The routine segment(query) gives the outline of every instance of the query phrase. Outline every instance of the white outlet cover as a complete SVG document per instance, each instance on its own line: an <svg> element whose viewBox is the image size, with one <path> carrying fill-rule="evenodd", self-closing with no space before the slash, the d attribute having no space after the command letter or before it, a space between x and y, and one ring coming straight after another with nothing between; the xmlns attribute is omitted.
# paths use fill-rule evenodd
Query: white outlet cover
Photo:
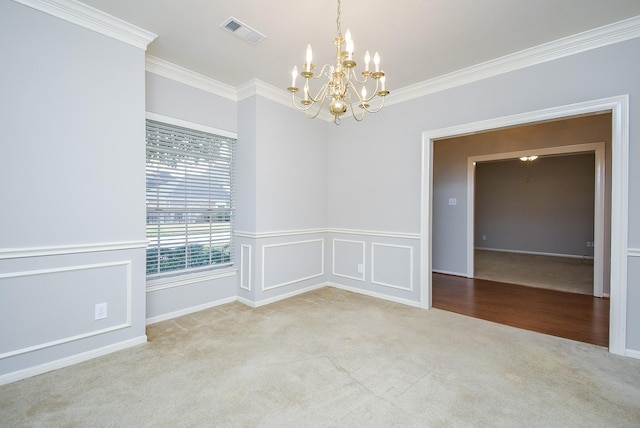
<svg viewBox="0 0 640 428"><path fill-rule="evenodd" d="M95 309L94 320L98 320L107 318L107 303L105 302L106 303L101 303L95 304Z"/></svg>
<svg viewBox="0 0 640 428"><path fill-rule="evenodd" d="M449 198L449 204L450 206L454 206L457 205L457 199L455 198Z"/></svg>

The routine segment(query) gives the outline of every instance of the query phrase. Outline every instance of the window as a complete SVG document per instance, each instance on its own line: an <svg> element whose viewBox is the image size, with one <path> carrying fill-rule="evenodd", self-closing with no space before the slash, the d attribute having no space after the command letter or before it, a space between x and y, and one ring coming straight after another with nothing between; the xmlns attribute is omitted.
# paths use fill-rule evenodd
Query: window
<svg viewBox="0 0 640 428"><path fill-rule="evenodd" d="M148 119L146 123L146 196L147 218L146 234L149 241L146 264L147 279L152 279L228 266L233 263L233 223L234 163L235 139Z"/></svg>

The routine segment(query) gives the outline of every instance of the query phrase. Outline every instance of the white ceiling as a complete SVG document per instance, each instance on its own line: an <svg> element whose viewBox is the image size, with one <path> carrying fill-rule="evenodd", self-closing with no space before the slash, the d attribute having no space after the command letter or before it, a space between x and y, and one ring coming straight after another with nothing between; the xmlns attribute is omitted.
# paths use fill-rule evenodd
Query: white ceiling
<svg viewBox="0 0 640 428"><path fill-rule="evenodd" d="M391 91L509 54L631 17L640 15L640 0L400 0L388 1L342 0L342 30L350 29L355 43L355 57L361 63L365 50L378 51L382 59L382 68L387 76L387 86ZM333 0L145 0L81 0L86 4L158 35L148 48L149 54L235 87L255 78L283 89L290 85L291 68L304 64L306 45L311 42L314 53L314 64L332 63L335 54L332 41L336 34L337 1ZM219 27L230 15L268 36L256 45L248 44Z"/></svg>

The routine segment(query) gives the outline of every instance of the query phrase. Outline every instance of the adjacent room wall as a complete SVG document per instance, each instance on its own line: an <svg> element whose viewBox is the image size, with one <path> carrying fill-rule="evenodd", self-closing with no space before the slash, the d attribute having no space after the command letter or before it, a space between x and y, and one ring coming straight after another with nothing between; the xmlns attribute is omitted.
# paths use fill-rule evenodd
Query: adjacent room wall
<svg viewBox="0 0 640 428"><path fill-rule="evenodd" d="M25 377L145 341L145 220L144 79L145 51L12 1L1 1L0 6L0 51L3 57L0 72L0 119L3 135L0 162L0 193L2 200L0 217L0 384ZM107 318L94 320L94 306L99 303L107 303Z"/></svg>
<svg viewBox="0 0 640 428"><path fill-rule="evenodd" d="M480 162L476 164L475 185L475 248L576 257L593 257L595 181L595 153L542 157L530 162L524 162L518 159L499 161Z"/></svg>
<svg viewBox="0 0 640 428"><path fill-rule="evenodd" d="M467 276L467 263L465 250L467 243L466 217L467 211L467 159L472 156L501 153L541 148L601 142L605 142L605 193L604 197L607 209L605 211L605 271L608 278L610 251L611 158L611 114L600 114L516 127L437 141L434 145L433 180L434 185L433 206L433 270ZM456 198L458 204L451 207L448 203L449 198ZM486 234L476 228L476 243L480 242L477 237ZM487 247L497 247L488 242Z"/></svg>

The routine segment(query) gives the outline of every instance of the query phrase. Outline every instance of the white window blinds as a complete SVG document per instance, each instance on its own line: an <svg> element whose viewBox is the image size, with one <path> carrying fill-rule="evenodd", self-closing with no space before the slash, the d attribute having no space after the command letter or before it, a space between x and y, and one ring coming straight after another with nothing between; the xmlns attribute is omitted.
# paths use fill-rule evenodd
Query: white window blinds
<svg viewBox="0 0 640 428"><path fill-rule="evenodd" d="M147 251L147 278L155 278L227 266L233 263L232 228L233 224L234 162L235 139L211 134L147 119L146 128L146 181L147 237L149 244Z"/></svg>

